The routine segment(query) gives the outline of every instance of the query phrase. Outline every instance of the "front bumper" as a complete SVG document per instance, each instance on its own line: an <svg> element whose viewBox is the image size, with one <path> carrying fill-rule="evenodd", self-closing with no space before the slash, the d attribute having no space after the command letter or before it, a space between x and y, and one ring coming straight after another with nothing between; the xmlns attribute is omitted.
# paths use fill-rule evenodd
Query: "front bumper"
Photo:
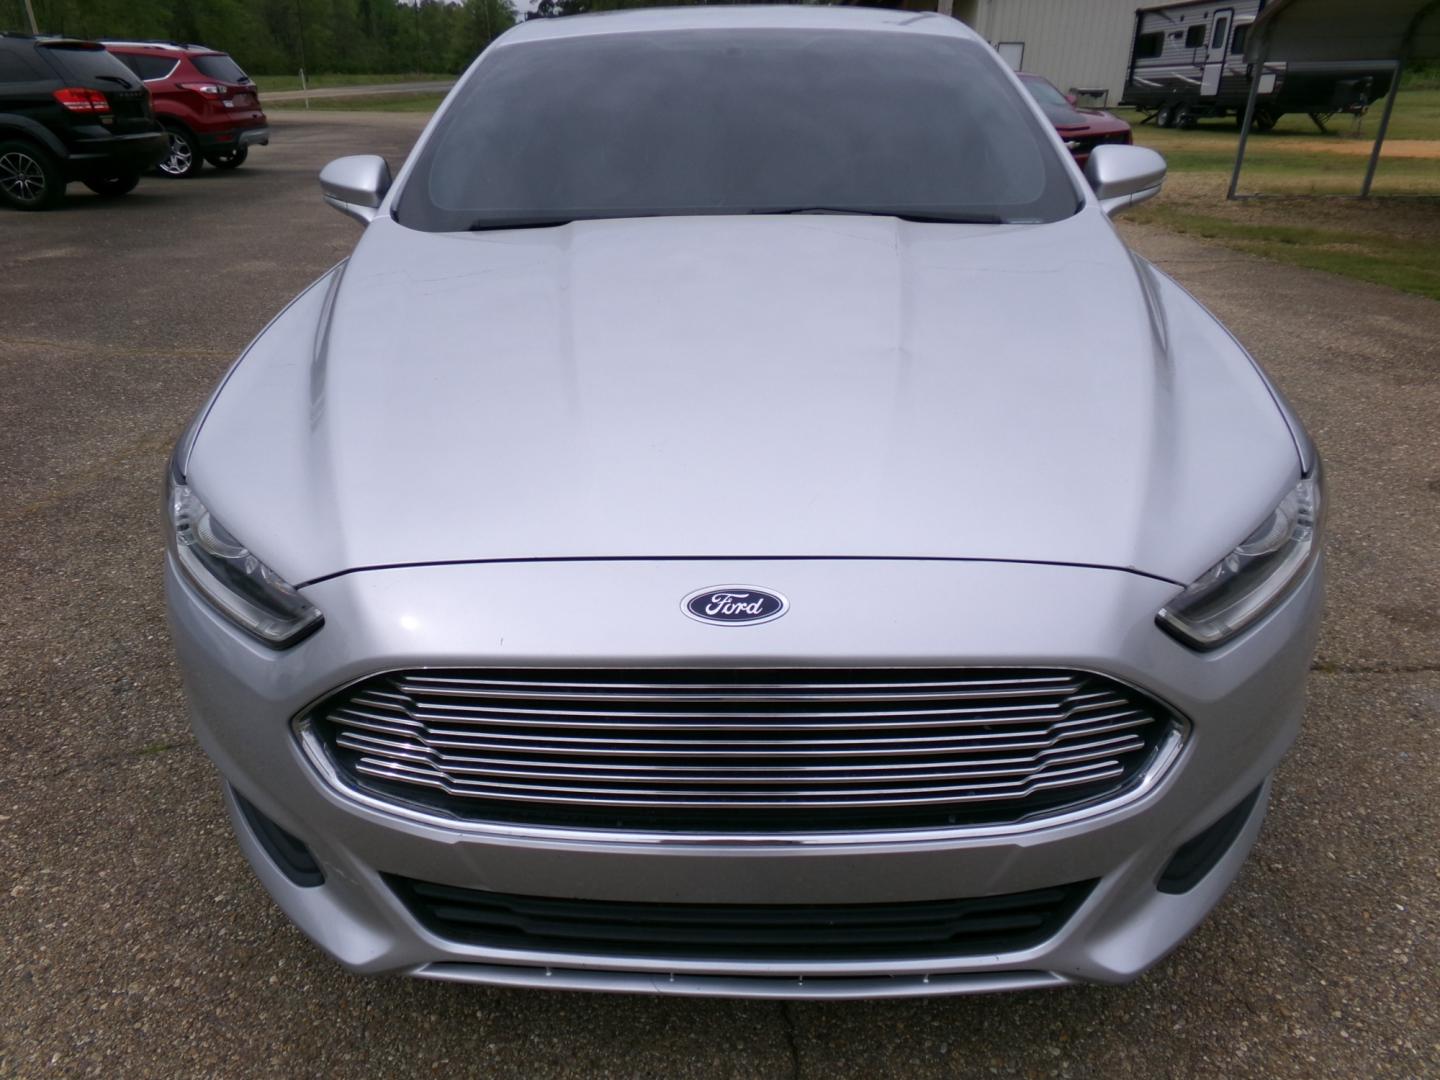
<svg viewBox="0 0 1440 1080"><path fill-rule="evenodd" d="M269 651L229 627L167 566L171 622L197 735L227 781L271 820L306 843L325 872L324 885L304 888L288 881L227 797L242 847L282 909L328 953L353 970L515 985L748 996L857 997L950 993L1133 979L1179 943L1221 897L1260 829L1264 797L1217 864L1185 893L1161 892L1156 881L1178 847L1262 786L1297 732L1322 595L1318 565L1286 601L1240 640L1211 654L1191 653L1154 627L1153 614L1177 590L1167 583L1112 570L951 561L789 560L517 563L395 569L345 575L305 589L327 618L321 631L287 652ZM294 737L290 721L337 687L380 670L413 666L923 665L1067 667L1099 671L1147 691L1190 720L1190 734L1176 761L1136 799L1069 820L948 832L740 837L618 833L416 820L361 802L323 780ZM933 900L1001 894L1096 878L1094 891L1058 933L1035 947L999 955L794 962L558 953L484 947L444 940L423 928L384 882L383 873L503 893L602 900L756 904L846 904ZM699 582L757 580L788 595L792 608L781 620L743 628L705 626L681 616L678 601ZM884 610L856 599L884 596Z"/></svg>

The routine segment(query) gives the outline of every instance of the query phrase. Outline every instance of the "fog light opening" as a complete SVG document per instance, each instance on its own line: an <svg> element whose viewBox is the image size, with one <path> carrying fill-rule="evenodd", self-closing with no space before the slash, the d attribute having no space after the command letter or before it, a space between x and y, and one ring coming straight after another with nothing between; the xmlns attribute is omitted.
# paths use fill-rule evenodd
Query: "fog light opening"
<svg viewBox="0 0 1440 1080"><path fill-rule="evenodd" d="M1263 784L1209 827L1177 849L1158 879L1157 888L1161 893L1182 894L1194 888L1215 866L1230 849L1250 819L1263 789Z"/></svg>
<svg viewBox="0 0 1440 1080"><path fill-rule="evenodd" d="M275 865L288 880L300 887L315 887L324 884L324 874L317 861L306 845L267 817L232 787L231 792L246 823L257 841Z"/></svg>

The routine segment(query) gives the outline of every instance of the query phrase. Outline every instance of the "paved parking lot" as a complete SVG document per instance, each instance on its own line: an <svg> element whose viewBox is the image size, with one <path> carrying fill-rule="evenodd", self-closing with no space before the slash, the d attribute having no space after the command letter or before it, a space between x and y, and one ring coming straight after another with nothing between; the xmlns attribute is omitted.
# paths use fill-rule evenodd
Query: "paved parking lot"
<svg viewBox="0 0 1440 1080"><path fill-rule="evenodd" d="M61 213L0 216L0 644L0 1075L304 1075L845 1076L1413 1076L1440 1074L1440 369L1440 303L1259 261L1168 234L1131 231L1132 241L1211 305L1268 366L1312 426L1330 467L1332 588L1304 734L1278 776L1275 800L1257 851L1219 911L1172 957L1135 986L912 1002L781 1004L498 991L396 979L358 980L323 959L274 909L232 843L213 772L190 738L164 626L159 579L159 487L168 446L233 356L289 297L348 251L358 229L321 204L313 176L329 157L378 150L398 166L424 117L331 114L277 121L274 145L253 151L248 167L177 183L148 178L130 198L107 204L80 189Z"/></svg>

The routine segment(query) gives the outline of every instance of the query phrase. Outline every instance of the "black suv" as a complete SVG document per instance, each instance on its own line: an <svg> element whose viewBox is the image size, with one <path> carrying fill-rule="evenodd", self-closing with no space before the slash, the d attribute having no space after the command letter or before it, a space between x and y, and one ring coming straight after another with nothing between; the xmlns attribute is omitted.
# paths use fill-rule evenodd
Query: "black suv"
<svg viewBox="0 0 1440 1080"><path fill-rule="evenodd" d="M151 108L149 93L137 76L96 42L0 33L0 202L25 210L50 208L62 199L66 183L78 180L100 195L123 195L134 188L141 173L167 156L168 141Z"/></svg>

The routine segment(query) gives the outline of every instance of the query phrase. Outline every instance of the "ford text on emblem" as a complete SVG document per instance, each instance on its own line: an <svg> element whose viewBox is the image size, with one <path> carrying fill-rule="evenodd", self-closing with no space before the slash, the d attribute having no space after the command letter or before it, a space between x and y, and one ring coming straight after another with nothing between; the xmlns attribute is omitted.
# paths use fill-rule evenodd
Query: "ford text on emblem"
<svg viewBox="0 0 1440 1080"><path fill-rule="evenodd" d="M746 585L726 585L708 587L687 595L682 602L682 609L688 616L703 622L722 625L753 624L773 620L784 614L788 608L788 601L780 594Z"/></svg>

